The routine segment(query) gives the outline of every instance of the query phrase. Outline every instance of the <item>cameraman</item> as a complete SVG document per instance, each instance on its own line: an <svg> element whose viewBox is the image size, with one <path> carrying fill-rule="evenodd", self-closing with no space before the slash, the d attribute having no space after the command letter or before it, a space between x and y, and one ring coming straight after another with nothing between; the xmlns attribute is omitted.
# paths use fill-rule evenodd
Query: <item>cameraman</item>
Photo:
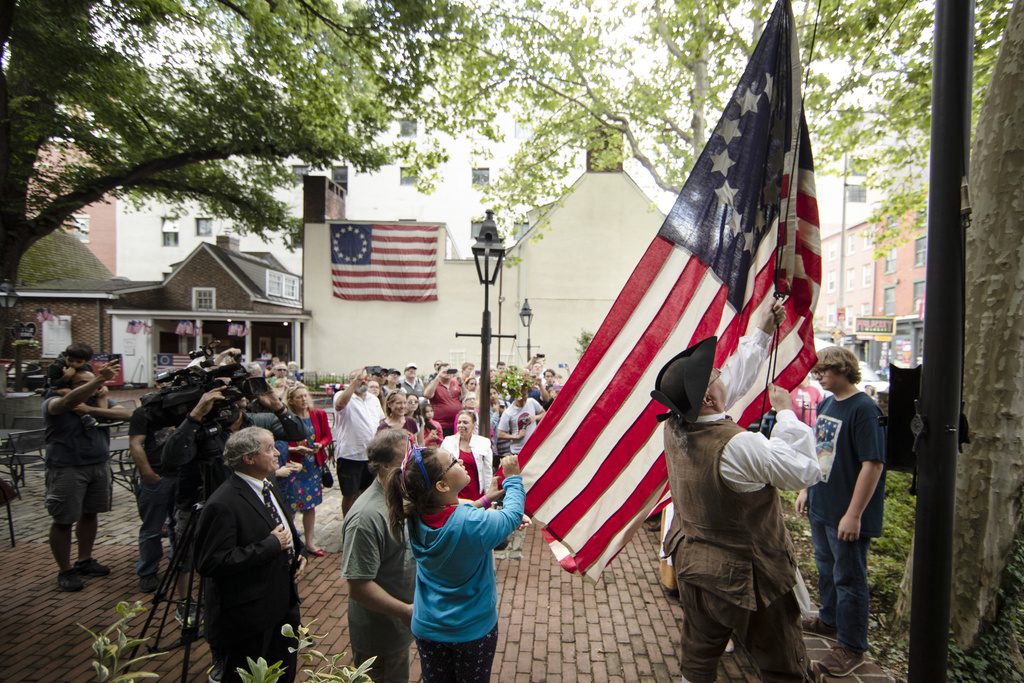
<svg viewBox="0 0 1024 683"><path fill-rule="evenodd" d="M234 402L229 418L211 424L205 419L218 402L224 403L226 386L219 386L204 394L199 401L164 444L163 466L178 470L178 488L175 501L177 534L183 534L191 511L197 503L203 501L229 477L231 472L221 459L225 444L230 436L243 428L255 426L270 430L277 441L300 442L308 436L301 421L289 412L277 394L272 391L255 397L256 401L270 412L251 414L246 412L247 400L243 397ZM190 571L192 562L191 548L182 548L184 553L182 573ZM204 483L208 488L204 491L203 464L208 465L208 480ZM179 609L180 622L184 620L184 611Z"/></svg>

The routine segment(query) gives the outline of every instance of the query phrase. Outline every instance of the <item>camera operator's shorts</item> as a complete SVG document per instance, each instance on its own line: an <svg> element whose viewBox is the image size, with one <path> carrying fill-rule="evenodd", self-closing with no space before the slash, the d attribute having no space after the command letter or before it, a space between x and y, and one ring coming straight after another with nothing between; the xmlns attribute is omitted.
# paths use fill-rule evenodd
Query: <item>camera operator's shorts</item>
<svg viewBox="0 0 1024 683"><path fill-rule="evenodd" d="M110 511L112 506L112 477L109 462L88 465L67 467L47 467L45 471L45 504L48 514L52 517L55 524L68 525L76 523L83 514L101 513Z"/></svg>
<svg viewBox="0 0 1024 683"><path fill-rule="evenodd" d="M373 482L374 476L369 470L367 461L358 461L339 458L336 467L339 489L342 494L346 496L355 495L367 489Z"/></svg>

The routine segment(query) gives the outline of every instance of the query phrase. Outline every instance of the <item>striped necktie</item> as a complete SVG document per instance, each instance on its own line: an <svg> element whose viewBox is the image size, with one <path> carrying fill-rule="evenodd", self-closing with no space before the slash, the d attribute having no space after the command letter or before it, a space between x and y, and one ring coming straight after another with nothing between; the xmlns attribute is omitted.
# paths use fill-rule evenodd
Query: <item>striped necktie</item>
<svg viewBox="0 0 1024 683"><path fill-rule="evenodd" d="M264 481L263 489L262 493L264 502L270 514L276 525L284 525L286 530L289 528L285 525L278 512L276 507L273 502L269 482ZM294 559L294 544L286 548L289 560Z"/></svg>

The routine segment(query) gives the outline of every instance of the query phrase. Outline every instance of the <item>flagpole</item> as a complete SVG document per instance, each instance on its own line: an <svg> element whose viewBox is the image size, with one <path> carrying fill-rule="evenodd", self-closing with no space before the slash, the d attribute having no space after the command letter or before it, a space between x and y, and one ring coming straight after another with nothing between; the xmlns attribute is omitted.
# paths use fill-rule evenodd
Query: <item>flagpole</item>
<svg viewBox="0 0 1024 683"><path fill-rule="evenodd" d="M908 680L912 683L932 683L946 681L948 648L956 469L959 440L963 366L964 264L963 227L961 221L960 186L968 171L972 87L971 70L974 22L974 3L961 0L938 0L935 12L935 40L933 52L933 82L925 317L924 334L927 344L918 412L924 427L918 438L918 484L912 590Z"/></svg>

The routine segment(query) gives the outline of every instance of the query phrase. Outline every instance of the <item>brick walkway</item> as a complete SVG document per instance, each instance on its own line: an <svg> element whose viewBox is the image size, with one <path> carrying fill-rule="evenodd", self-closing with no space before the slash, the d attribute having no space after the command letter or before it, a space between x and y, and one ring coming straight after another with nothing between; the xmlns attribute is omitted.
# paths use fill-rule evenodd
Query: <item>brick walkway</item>
<svg viewBox="0 0 1024 683"><path fill-rule="evenodd" d="M613 563L597 587L560 570L536 529L520 533L508 550L498 553L499 639L492 680L502 682L679 682L678 634L683 611L663 594L658 582L654 533L641 532ZM115 605L122 600L151 602L152 597L139 593L135 574L137 517L130 493L115 486L114 510L101 518L95 558L113 568L109 577L85 579L86 589L75 594L56 591L56 569L46 544L49 520L42 505L42 473L30 471L23 500L13 503L17 548L10 548L5 519L0 520L0 682L92 682L90 642L76 622L98 631L116 621ZM318 539L329 555L312 559L310 570L300 584L305 622L315 619L313 632L327 635L320 648L332 654L348 650L347 585L338 576L336 555L340 545L340 497L335 489L328 491L318 517ZM758 677L744 652L723 657L719 681L758 681ZM148 663L145 668L162 674L161 680L180 680L183 652L179 648ZM201 640L194 645L189 681L204 681L209 661L208 646ZM889 681L873 663L866 663L851 677L836 680L882 683ZM811 654L825 647L824 640L808 637L806 641ZM421 677L414 646L413 681ZM167 627L176 638L177 624L172 619Z"/></svg>

